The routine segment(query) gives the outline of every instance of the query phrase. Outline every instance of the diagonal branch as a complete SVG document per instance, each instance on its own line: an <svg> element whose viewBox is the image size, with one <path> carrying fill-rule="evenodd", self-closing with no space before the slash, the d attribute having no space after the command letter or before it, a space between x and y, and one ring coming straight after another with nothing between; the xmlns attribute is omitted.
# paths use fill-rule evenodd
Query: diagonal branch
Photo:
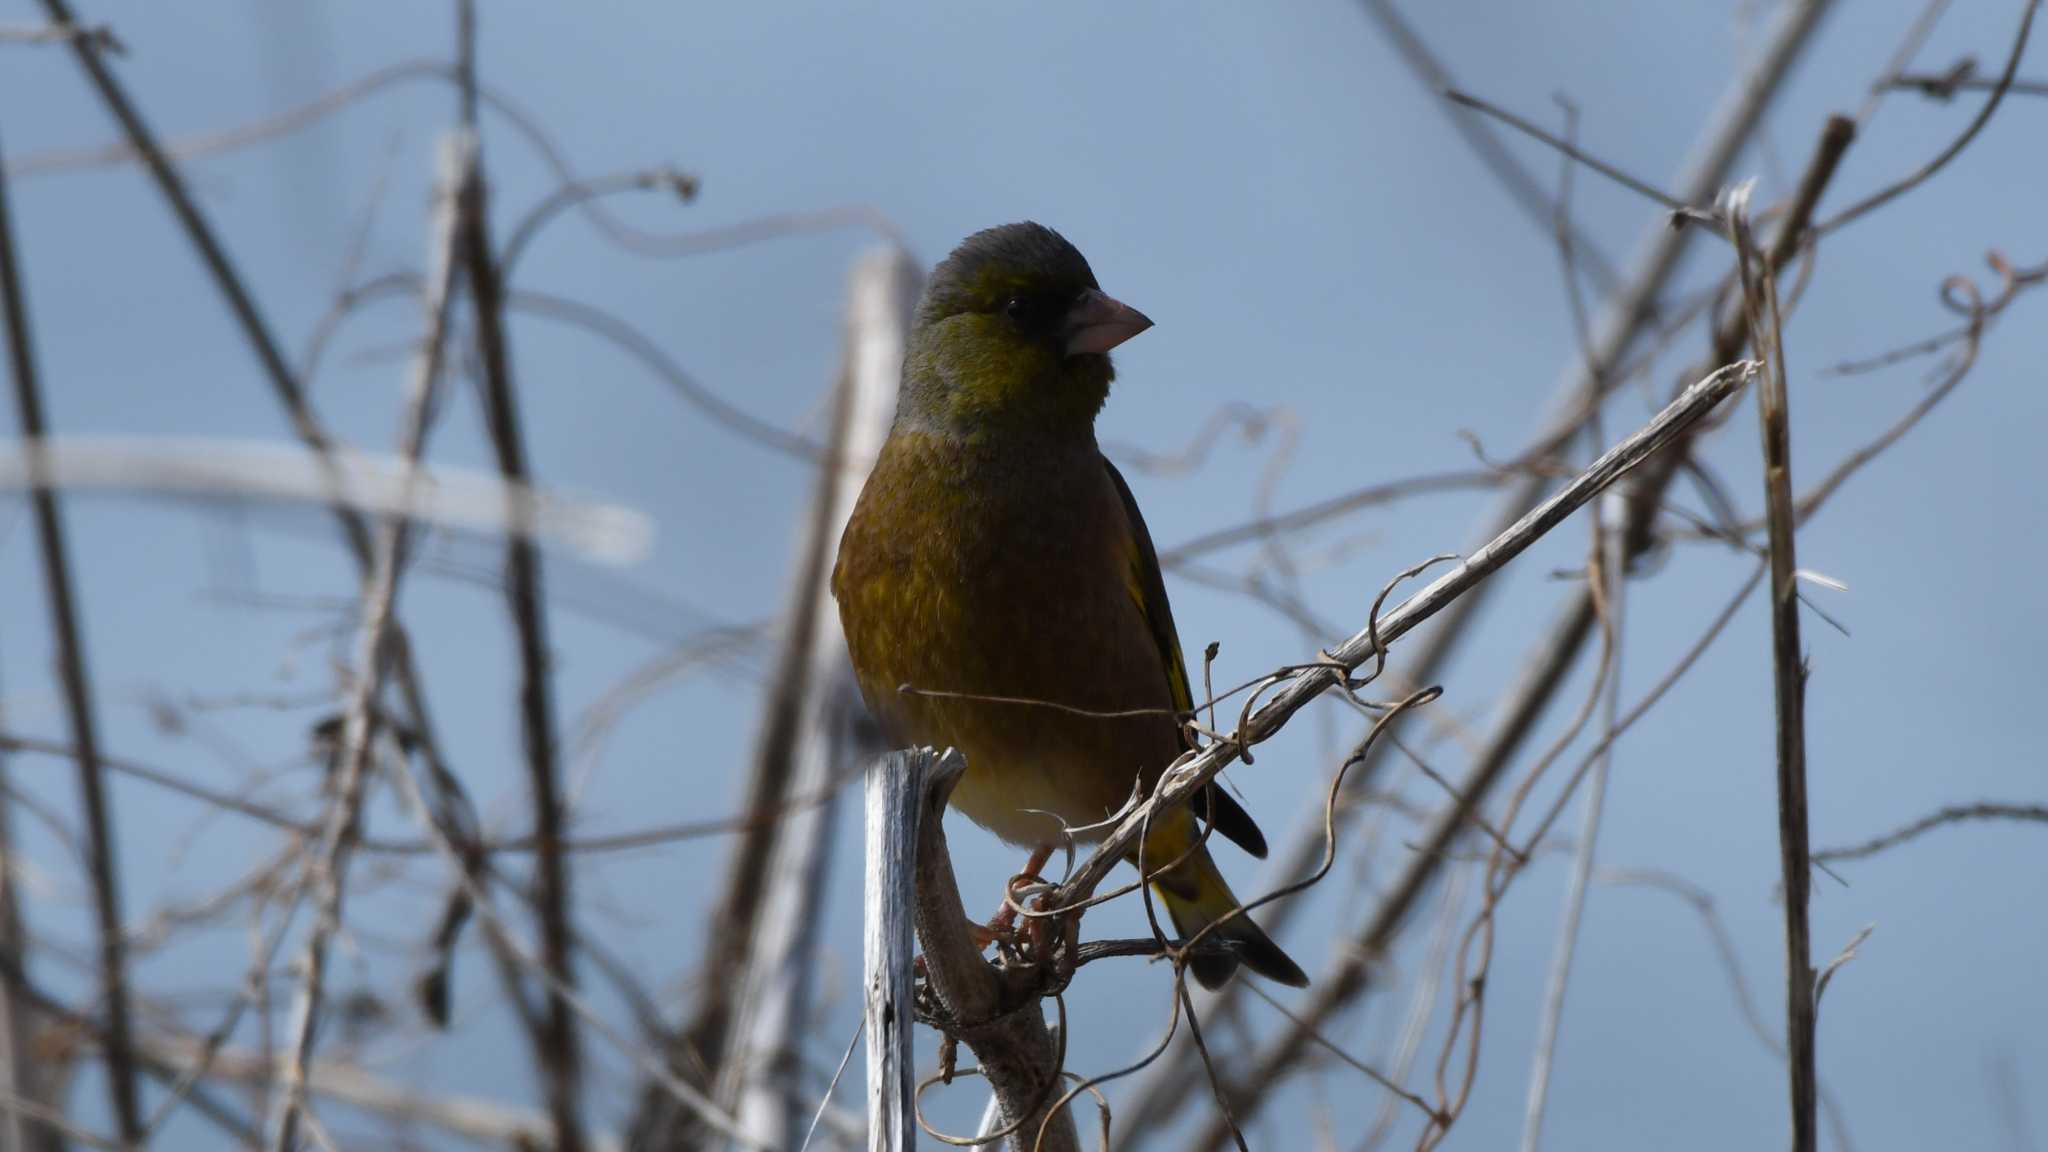
<svg viewBox="0 0 2048 1152"><path fill-rule="evenodd" d="M1816 232L1829 233L1887 204L1929 179L1947 165L1968 146L1987 124L2012 86L2041 0L2022 0L2022 13L2005 66L1984 104L1963 131L1939 153L1910 174L1843 209L1816 225Z"/></svg>
<svg viewBox="0 0 2048 1152"><path fill-rule="evenodd" d="M1617 369L1658 311L1657 303L1698 229L1672 229L1660 218L1641 235L1619 292L1607 301L1592 329L1586 353L1564 365L1535 437L1521 459L1536 459L1555 452L1580 430L1603 388L1624 377ZM1708 202L1747 142L1828 6L1826 0L1806 0L1786 7L1754 63L1731 81L1673 182L1678 195L1692 202ZM1451 606L1411 656L1408 678L1411 683L1429 683L1455 650L1464 626L1475 616L1488 591L1484 586ZM1180 1101L1188 1051L1183 1047L1148 1076L1127 1119L1133 1136L1154 1130ZM1541 499L1546 477L1531 470L1503 491L1476 534L1481 541L1496 536ZM1307 873L1320 851L1320 817L1302 823L1288 845L1277 850L1270 872L1285 883ZM1832 166L1816 181L1811 170L1795 201L1793 216L1803 223ZM1658 459L1632 487L1660 493L1669 482ZM1742 344L1717 341L1715 354L1694 376L1736 358ZM1266 928L1277 936L1296 903L1274 905ZM1376 761L1368 760L1353 779L1356 790L1369 789L1375 778ZM1647 528L1628 537L1633 552L1647 547ZM1539 713L1549 692L1537 683L1530 699ZM1385 22L1392 15L1387 3L1373 3L1370 9ZM1589 608L1567 614L1567 618L1591 620ZM1235 993L1227 986L1218 997L1226 1004ZM1578 640L1563 646L1575 655Z"/></svg>
<svg viewBox="0 0 2048 1152"><path fill-rule="evenodd" d="M810 512L803 525L776 664L761 717L743 810L755 814L776 812L801 793L828 793L836 774L825 745L855 705L829 591L834 551L859 489L859 472L873 459L887 430L917 276L904 255L892 249L856 269L843 369L830 394L830 437L815 475ZM777 883L804 883L794 857L808 853L829 822L775 818L752 821L733 845L720 898L708 930L700 997L668 1049L672 1069L703 1068L703 1086L723 1107L733 1104L744 1070L741 1059L768 972L761 968L764 930L787 933L797 891L776 891ZM637 1146L690 1145L681 1126L692 1118L650 1087L644 1090L631 1137ZM758 1108L742 1118L781 1129L785 1116Z"/></svg>
<svg viewBox="0 0 2048 1152"><path fill-rule="evenodd" d="M0 1090L11 1099L46 1102L54 1079L47 1058L31 1062L30 1057L41 1020L25 981L19 978L27 966L29 938L17 889L16 869L5 863L15 859L12 784L5 757L0 755ZM62 1152L62 1135L11 1110L0 1118L0 1148L20 1152Z"/></svg>
<svg viewBox="0 0 2048 1152"><path fill-rule="evenodd" d="M727 1076L740 1082L740 1121L765 1144L786 1146L805 1119L805 1105L795 1088L816 974L840 782L854 777L880 749L877 730L865 717L831 599L828 574L820 570L808 610L819 616L808 653L810 686L798 717L793 769L782 804L807 794L822 797L781 817L782 833L772 860L727 1052ZM872 250L856 263L850 276L841 387L844 395L822 471L811 547L835 545L853 509L866 462L875 458L889 429L920 273L903 250L891 247Z"/></svg>
<svg viewBox="0 0 2048 1152"><path fill-rule="evenodd" d="M1583 588L1558 617L1496 723L1495 729L1458 790L1468 808L1476 806L1498 781L1518 746L1560 685L1592 627L1595 615L1591 594ZM1333 972L1320 977L1303 1016L1313 1022L1327 1018L1366 990L1369 964L1395 940L1408 911L1447 858L1446 850L1465 823L1465 812L1454 807L1429 828L1418 851ZM1770 249L1772 269L1783 269L1799 250L1809 220L1854 135L1854 122L1835 116L1828 121ZM1691 447L1689 433L1641 469L1627 491L1628 510L1622 530L1626 564L1647 553L1655 544L1654 528L1663 498ZM1279 1078L1306 1048L1307 1038L1296 1029L1260 1053L1240 1087L1241 1096L1257 1100L1257 1089ZM1713 334L1708 364L1738 355L1751 335L1744 313L1738 308ZM1554 819L1585 770L1583 765L1551 812ZM1217 1146L1219 1124L1206 1147Z"/></svg>
<svg viewBox="0 0 2048 1152"><path fill-rule="evenodd" d="M537 1059L543 1070L556 1152L581 1152L585 1144L581 1102L581 1059L574 1015L564 991L575 989L568 867L564 850L564 799L561 792L552 674L539 551L530 537L517 534L507 536L505 566L507 601L516 632L520 663L520 718L534 813L535 901L540 927L542 961L551 977L545 1015L535 1023ZM467 201L459 208L459 249L471 295L482 375L485 422L500 472L512 486L532 484L505 328L504 289L490 241L487 188L479 157L470 178L460 185ZM467 2L460 9L465 130L475 142L474 11Z"/></svg>
<svg viewBox="0 0 2048 1152"><path fill-rule="evenodd" d="M1049 903L1056 908L1071 908L1088 901L1103 878L1136 843L1152 813L1186 801L1251 747L1271 737L1299 710L1323 692L1344 687L1351 674L1370 661L1384 662L1388 647L1479 584L1627 472L1674 441L1748 381L1756 365L1736 361L1695 382L1645 426L1621 441L1554 494L1425 588L1303 669L1274 678L1268 687L1277 690L1272 700L1252 710L1258 694L1246 706L1248 714L1233 733L1168 768L1152 798L1132 811L1054 894Z"/></svg>
<svg viewBox="0 0 2048 1152"><path fill-rule="evenodd" d="M330 938L339 928L348 860L356 838L374 745L378 701L394 643L394 606L407 543L407 519L400 513L386 522L376 546L374 567L363 593L363 620L356 642L356 678L346 712L329 809L310 867L317 904L315 919L298 964L299 985L292 1008L283 1093L273 1104L265 1142L272 1152L287 1152L294 1147L306 1095L306 1072L314 1046ZM425 298L426 332L414 362L400 437L402 455L414 465L407 482L416 482L441 374L462 216L475 175L475 137L464 130L443 140L430 275Z"/></svg>
<svg viewBox="0 0 2048 1152"><path fill-rule="evenodd" d="M91 38L74 38L69 44L82 70L127 140L118 160L140 158L195 249L257 358L296 436L312 453L330 495L328 502L362 581L372 581L376 560L367 518L340 498L339 466L335 458L336 443L313 412L304 382L292 369L275 334L171 158L104 61L100 48ZM423 686L408 648L400 650L393 669L422 752L436 780L453 779L428 722ZM52 21L61 25L78 25L67 0L41 0ZM542 136L536 142L559 170L567 171ZM429 70L452 75L446 65L434 64ZM524 116L514 115L514 123L531 128Z"/></svg>
<svg viewBox="0 0 2048 1152"><path fill-rule="evenodd" d="M230 307L284 407L299 438L323 460L333 451L333 441L313 416L310 403L264 316L170 159L161 148L139 112L103 60L100 48L88 38L74 38L68 43L107 108L121 126L133 149L139 153ZM360 516L346 515L340 521L350 547L360 558L370 555L370 536ZM52 21L64 25L78 24L66 0L41 0Z"/></svg>
<svg viewBox="0 0 2048 1152"><path fill-rule="evenodd" d="M1548 228L1552 224L1550 199L1542 186L1473 110L1455 106L1448 115L1451 123L1475 156L1495 177L1516 205L1538 226ZM1440 94L1457 86L1447 69L1396 10L1391 0L1364 0L1363 5L1413 74L1431 94ZM1570 231L1573 247L1580 252L1593 285L1603 296L1615 290L1619 279L1611 263L1592 240L1574 226Z"/></svg>
<svg viewBox="0 0 2048 1152"><path fill-rule="evenodd" d="M124 1141L133 1143L141 1135L142 1123L131 1038L130 1005L112 814L100 757L94 707L64 529L54 489L46 484L34 485L32 501L45 593L57 650L57 668L76 757L99 948L99 978L106 1009L108 1087L117 1127ZM40 444L48 434L4 181L0 178L0 296L21 436L31 444ZM13 862L0 860L0 869Z"/></svg>

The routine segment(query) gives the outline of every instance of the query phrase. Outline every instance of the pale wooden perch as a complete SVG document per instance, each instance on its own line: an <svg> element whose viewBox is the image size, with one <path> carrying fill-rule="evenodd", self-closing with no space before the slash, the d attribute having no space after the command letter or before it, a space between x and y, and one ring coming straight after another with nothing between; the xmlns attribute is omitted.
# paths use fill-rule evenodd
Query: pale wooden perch
<svg viewBox="0 0 2048 1152"><path fill-rule="evenodd" d="M910 1027L916 990L912 977L912 927L923 946L925 1006L942 1028L970 1048L991 1088L1010 1148L1043 1152L1080 1152L1072 1117L1065 1109L1047 1119L1047 1109L1059 1098L1060 1050L1041 1013L1039 974L1028 969L1001 969L986 961L972 939L951 864L942 818L951 789L967 766L957 753L925 749L892 753L869 768L866 793L865 982L871 1152L908 1152L915 1147L914 1056Z"/></svg>
<svg viewBox="0 0 2048 1152"><path fill-rule="evenodd" d="M736 1111L745 1130L768 1147L792 1147L811 1109L795 1085L816 960L838 803L838 786L884 748L878 737L864 735L858 694L830 591L831 557L851 513L868 463L878 454L889 429L920 274L906 253L894 247L869 252L856 263L850 278L844 362L835 393L831 434L801 548L801 577L791 592L788 667L777 679L795 690L782 715L771 713L764 726L787 765L780 803L789 809L778 821L740 989L735 996L723 1075L739 1083ZM820 804L790 805L791 797L825 796Z"/></svg>

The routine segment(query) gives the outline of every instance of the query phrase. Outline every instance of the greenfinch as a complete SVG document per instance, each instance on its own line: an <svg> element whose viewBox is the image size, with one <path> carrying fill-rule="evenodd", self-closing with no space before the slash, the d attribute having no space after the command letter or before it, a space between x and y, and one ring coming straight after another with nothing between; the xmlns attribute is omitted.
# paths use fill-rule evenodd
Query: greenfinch
<svg viewBox="0 0 2048 1152"><path fill-rule="evenodd" d="M964 240L933 272L913 317L892 428L843 534L832 582L856 676L865 699L893 740L960 750L968 765L951 805L1008 842L1034 850L1031 872L1070 834L1080 839L1127 803L1136 784L1148 789L1185 748L1182 721L1193 713L1191 689L1154 547L1128 485L1098 447L1093 425L1113 382L1109 350L1152 326L1144 315L1102 292L1083 254L1053 230L1028 222L987 229ZM1217 988L1242 964L1280 984L1306 985L1303 971L1244 914L1202 841L1198 813L1184 806L1157 814L1141 847L1158 896L1183 940L1210 924L1232 951L1197 955L1189 966L1201 985ZM1219 785L1194 801L1216 832L1262 858L1267 848L1255 822Z"/></svg>

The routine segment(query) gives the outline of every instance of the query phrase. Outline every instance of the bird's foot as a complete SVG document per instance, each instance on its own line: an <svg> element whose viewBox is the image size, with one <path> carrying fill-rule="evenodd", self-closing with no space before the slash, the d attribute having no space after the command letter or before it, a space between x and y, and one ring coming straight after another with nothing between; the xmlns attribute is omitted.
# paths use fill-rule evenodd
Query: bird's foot
<svg viewBox="0 0 2048 1152"><path fill-rule="evenodd" d="M1000 915L986 924L969 920L967 927L969 935L978 950L985 950L994 944L1013 948L1016 941L1013 916L1007 918Z"/></svg>
<svg viewBox="0 0 2048 1152"><path fill-rule="evenodd" d="M970 931L979 947L984 948L996 943L1013 943L1015 939L1015 927L1018 910L1016 905L1006 899L1004 904L986 924L970 923Z"/></svg>
<svg viewBox="0 0 2048 1152"><path fill-rule="evenodd" d="M978 948L985 949L996 944L1013 953L1021 951L1020 945L1043 944L1043 917L1025 915L1023 931L1019 931L1017 925L1024 902L1042 894L1050 887L1040 873L1052 852L1052 846L1043 846L1033 851L1021 871L1011 876L1007 882L1004 902L986 924L969 923L969 931Z"/></svg>
<svg viewBox="0 0 2048 1152"><path fill-rule="evenodd" d="M1047 963L1060 936L1061 919L1055 916L1043 915L1033 915L1026 918L1024 924L1018 932L1019 949L1027 958L1037 963ZM1041 897L1033 902L1033 912L1045 912L1045 898Z"/></svg>

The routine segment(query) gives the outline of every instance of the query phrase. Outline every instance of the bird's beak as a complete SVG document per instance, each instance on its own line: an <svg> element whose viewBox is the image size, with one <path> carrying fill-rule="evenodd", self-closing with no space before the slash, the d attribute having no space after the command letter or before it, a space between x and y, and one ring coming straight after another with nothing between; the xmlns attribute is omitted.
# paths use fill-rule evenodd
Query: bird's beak
<svg viewBox="0 0 2048 1152"><path fill-rule="evenodd" d="M1140 312L1098 290L1091 289L1083 292L1065 315L1062 331L1065 354L1070 356L1085 353L1105 353L1152 326L1153 322Z"/></svg>

